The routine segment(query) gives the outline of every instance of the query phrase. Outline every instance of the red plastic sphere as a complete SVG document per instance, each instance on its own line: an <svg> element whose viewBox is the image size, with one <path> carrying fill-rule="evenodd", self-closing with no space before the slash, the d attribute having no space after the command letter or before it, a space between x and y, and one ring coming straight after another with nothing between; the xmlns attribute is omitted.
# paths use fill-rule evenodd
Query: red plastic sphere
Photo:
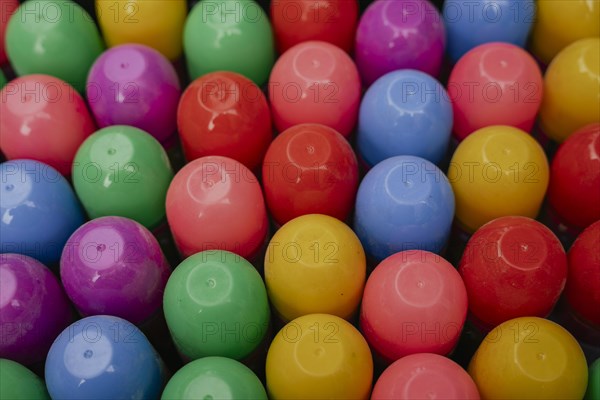
<svg viewBox="0 0 600 400"><path fill-rule="evenodd" d="M597 327L600 327L600 220L591 225L581 233L569 251L568 256L569 269L566 290L566 296L569 303L578 315Z"/></svg>
<svg viewBox="0 0 600 400"><path fill-rule="evenodd" d="M318 40L332 43L349 53L353 50L355 32L358 20L359 9L357 0L275 0L271 2L270 13L274 31L277 48L280 54L284 52L295 45L305 41Z"/></svg>
<svg viewBox="0 0 600 400"><path fill-rule="evenodd" d="M270 112L265 96L253 82L241 75L231 72L213 72L205 75L195 80L184 92L178 108L178 126L185 156L190 161L204 156L217 155L233 158L252 170L260 166L265 152L273 136Z"/></svg>
<svg viewBox="0 0 600 400"><path fill-rule="evenodd" d="M549 203L564 223L583 229L595 221L600 219L600 123L594 123L583 128L572 134L559 148L552 161L548 195Z"/></svg>
<svg viewBox="0 0 600 400"><path fill-rule="evenodd" d="M567 257L560 242L550 229L535 220L525 217L509 216L495 219L481 227L470 239L460 261L459 270L466 286L469 300L469 309L474 320L484 328L492 328L510 319L526 316L546 317L555 305L564 287L567 276Z"/></svg>
<svg viewBox="0 0 600 400"><path fill-rule="evenodd" d="M333 129L319 124L300 124L286 130L275 139L269 148L264 160L262 174L266 200L269 209L276 222L282 225L296 217L307 214L326 214L345 221L352 210L359 180L357 159L350 145L344 137Z"/></svg>

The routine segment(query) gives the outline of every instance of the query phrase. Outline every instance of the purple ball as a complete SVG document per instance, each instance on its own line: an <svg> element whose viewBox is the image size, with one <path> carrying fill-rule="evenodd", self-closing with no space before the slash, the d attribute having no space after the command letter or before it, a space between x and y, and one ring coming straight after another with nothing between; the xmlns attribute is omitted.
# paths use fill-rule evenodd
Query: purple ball
<svg viewBox="0 0 600 400"><path fill-rule="evenodd" d="M444 52L446 40L443 20L437 9L428 0L377 0L368 7L362 16L357 29L355 54L356 62L364 83L368 86L380 77L389 72L400 69L416 69L435 77L439 74Z"/></svg>
<svg viewBox="0 0 600 400"><path fill-rule="evenodd" d="M48 268L38 261L25 255L6 253L0 255L0 358L7 358L25 365L32 365L43 361L53 342L60 332L70 324L73 316L70 304L58 280Z"/></svg>
<svg viewBox="0 0 600 400"><path fill-rule="evenodd" d="M146 321L160 309L164 290L171 271L168 263L155 237L142 225L128 218L110 216L92 220L82 226L72 234L63 251L60 266L60 274L67 294L82 316L105 314L120 317L138 325Z"/></svg>
<svg viewBox="0 0 600 400"><path fill-rule="evenodd" d="M176 122L177 108L181 92L178 76L172 64L161 53L147 46L136 44L128 44L114 47L106 51L96 60L89 73L86 90L89 104L100 128L115 125L130 125L148 132L164 145L168 144L176 131Z"/></svg>

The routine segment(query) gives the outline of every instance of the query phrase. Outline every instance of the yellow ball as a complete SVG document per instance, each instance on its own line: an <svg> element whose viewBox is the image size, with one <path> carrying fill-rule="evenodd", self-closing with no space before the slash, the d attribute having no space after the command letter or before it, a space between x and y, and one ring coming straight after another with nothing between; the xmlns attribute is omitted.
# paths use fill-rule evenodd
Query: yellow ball
<svg viewBox="0 0 600 400"><path fill-rule="evenodd" d="M571 134L588 124L600 121L600 38L591 38L578 41L565 48L556 56L547 69L544 79L544 93L540 110L540 120L542 129L553 140L560 143L567 139Z"/></svg>
<svg viewBox="0 0 600 400"><path fill-rule="evenodd" d="M343 319L332 315L322 314L311 314L296 319L286 325L275 337L269 349L266 362L266 370L267 390L271 399L367 399L370 393L373 373L373 362L368 344L356 328Z"/></svg>
<svg viewBox="0 0 600 400"><path fill-rule="evenodd" d="M596 0L538 0L535 21L532 33L531 47L533 52L543 63L548 64L563 48L580 39L600 36L600 1Z"/></svg>
<svg viewBox="0 0 600 400"><path fill-rule="evenodd" d="M559 325L546 319L534 317L523 317L510 320L498 326L488 334L474 355L468 369L471 376L475 382L483 399L581 399L585 392L588 378L587 363L582 349L570 333Z"/></svg>
<svg viewBox="0 0 600 400"><path fill-rule="evenodd" d="M181 56L182 52L183 29L187 13L186 0L96 0L96 11L103 36L109 47L127 43L136 43L146 45L157 50L171 60L176 60Z"/></svg>
<svg viewBox="0 0 600 400"><path fill-rule="evenodd" d="M468 232L473 232L486 223L501 216L523 216L535 218L539 212L549 182L549 168L546 156L542 148L532 136L517 128L506 126L490 126L474 132L460 143L453 156L447 174L455 195L456 205L455 217L460 227Z"/></svg>
<svg viewBox="0 0 600 400"><path fill-rule="evenodd" d="M357 310L362 294L366 278L366 257L362 246L357 236L347 225L335 218L325 215L311 214L298 217L283 225L271 239L265 256L264 267L265 280L269 298L275 310L283 320L288 321L303 315L314 313L324 313L336 315L343 318L350 318Z"/></svg>

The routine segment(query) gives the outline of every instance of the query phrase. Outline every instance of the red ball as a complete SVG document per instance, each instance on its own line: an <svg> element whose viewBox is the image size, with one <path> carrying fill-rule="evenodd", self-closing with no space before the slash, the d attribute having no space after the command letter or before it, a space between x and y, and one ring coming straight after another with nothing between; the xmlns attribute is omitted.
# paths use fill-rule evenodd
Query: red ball
<svg viewBox="0 0 600 400"><path fill-rule="evenodd" d="M581 229L585 228L600 218L600 123L593 123L577 131L561 144L552 161L548 195L549 203L564 223Z"/></svg>
<svg viewBox="0 0 600 400"><path fill-rule="evenodd" d="M591 225L582 232L569 250L568 257L569 269L566 290L566 296L569 303L576 313L581 317L597 327L600 327L600 220Z"/></svg>
<svg viewBox="0 0 600 400"><path fill-rule="evenodd" d="M195 80L185 91L180 101L177 115L179 134L182 142L184 153L188 161L206 156L215 155L224 156L237 160L252 170L260 166L265 152L271 142L273 134L270 112L265 95L252 81L237 73L221 71L207 74Z"/></svg>
<svg viewBox="0 0 600 400"><path fill-rule="evenodd" d="M361 329L371 348L387 361L392 362L407 355L419 353L431 353L446 355L454 348L457 343L467 315L467 295L464 284L455 268L440 256L430 252L418 250L411 250L397 253L383 260L375 269L369 277L364 291L360 317Z"/></svg>
<svg viewBox="0 0 600 400"><path fill-rule="evenodd" d="M8 61L5 49L5 41L6 31L9 19L15 11L19 6L19 0L0 0L0 66L4 64Z"/></svg>
<svg viewBox="0 0 600 400"><path fill-rule="evenodd" d="M219 156L211 156L197 159L189 163L176 174L168 190L166 200L166 215L175 241L181 253L186 257L202 251L211 250L225 250L233 252L245 258L250 259L256 256L265 241L268 229L268 221L262 192L257 180L250 170L240 163L232 159Z"/></svg>
<svg viewBox="0 0 600 400"><path fill-rule="evenodd" d="M97 129L83 99L77 91L67 83L57 78L46 75L27 75L9 82L0 93L0 148L8 159L32 159L52 166L64 176L70 176L74 157L82 142Z"/></svg>
<svg viewBox="0 0 600 400"><path fill-rule="evenodd" d="M267 205L275 221L282 225L294 218L307 214L324 214L343 220L348 217L353 208L359 180L357 159L350 145L344 137L333 129L319 124L300 124L286 130L275 139L269 148L264 159L262 174Z"/></svg>
<svg viewBox="0 0 600 400"><path fill-rule="evenodd" d="M466 286L469 300L469 309L474 320L484 328L492 328L509 319L526 316L546 317L551 311L564 288L567 276L567 257L560 242L550 229L533 219L517 216L508 216L495 219L481 227L469 240L459 265L459 271Z"/></svg>
<svg viewBox="0 0 600 400"><path fill-rule="evenodd" d="M298 43L311 40L318 40L331 43L350 53L354 45L354 40L358 19L359 9L357 0L273 0L271 4L270 13L278 52L282 53Z"/></svg>

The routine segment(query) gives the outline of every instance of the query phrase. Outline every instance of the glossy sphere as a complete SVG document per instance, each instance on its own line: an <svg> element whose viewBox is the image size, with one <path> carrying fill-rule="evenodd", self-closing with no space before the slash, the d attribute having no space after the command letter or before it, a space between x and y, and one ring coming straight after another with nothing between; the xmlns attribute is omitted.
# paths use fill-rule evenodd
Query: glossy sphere
<svg viewBox="0 0 600 400"><path fill-rule="evenodd" d="M592 400L600 398L600 358L597 358L592 364L589 369L588 387L584 399L587 400Z"/></svg>
<svg viewBox="0 0 600 400"><path fill-rule="evenodd" d="M598 251L598 245L600 242L600 221L597 221L581 233L570 249L568 255L569 269L566 290L566 294L568 302L578 315L596 327L600 327L600 254Z"/></svg>
<svg viewBox="0 0 600 400"><path fill-rule="evenodd" d="M438 398L462 400L467 399L479 399L479 394L476 385L466 371L462 369L459 365L447 358L439 355L426 353L410 355L398 360L388 367L378 379L372 392L371 399L415 399Z"/></svg>
<svg viewBox="0 0 600 400"><path fill-rule="evenodd" d="M533 316L546 317L554 307L565 285L567 277L567 256L558 238L544 225L530 218L509 216L496 219L484 225L470 238L461 260L459 270L467 289L469 300L469 309L475 319L487 328L492 328L510 319L523 316Z"/></svg>
<svg viewBox="0 0 600 400"><path fill-rule="evenodd" d="M537 1L537 15L532 33L531 48L534 55L547 65L561 50L574 42L581 39L600 36L600 5L597 1L579 0L554 0L550 1Z"/></svg>
<svg viewBox="0 0 600 400"><path fill-rule="evenodd" d="M221 357L207 357L191 362L176 372L174 376L170 379L161 396L161 400L223 399L246 399L267 400L267 394L261 382L249 368L237 361Z"/></svg>
<svg viewBox="0 0 600 400"><path fill-rule="evenodd" d="M0 164L0 213L2 217L0 225L0 252L5 253L19 253L35 258L47 265L58 262L63 248L69 237L84 222L85 217L79 201L67 181L53 168L45 164L30 160L14 160Z"/></svg>
<svg viewBox="0 0 600 400"><path fill-rule="evenodd" d="M448 90L454 113L454 135L459 141L478 129L493 125L506 125L513 126L528 132L532 129L543 95L542 74L535 60L524 50L514 45L506 43L488 43L472 49L460 59L452 71L448 83Z"/></svg>
<svg viewBox="0 0 600 400"><path fill-rule="evenodd" d="M50 400L45 384L40 378L27 368L13 361L5 359L0 359L0 381L2 384L0 387L0 398L4 399L23 400L37 399L42 400Z"/></svg>
<svg viewBox="0 0 600 400"><path fill-rule="evenodd" d="M69 302L59 282L49 269L35 259L18 254L0 254L0 326L2 326L2 340L0 344L0 357L10 359L28 365L43 361L54 339L71 321L72 316ZM2 388L7 384L2 380Z"/></svg>
<svg viewBox="0 0 600 400"><path fill-rule="evenodd" d="M168 222L180 252L186 257L201 251L218 249L231 251L245 258L253 258L264 243L268 229L266 209L261 189L256 178L249 169L233 159L217 156L210 156L197 159L189 163L177 173L168 190L166 204Z"/></svg>
<svg viewBox="0 0 600 400"><path fill-rule="evenodd" d="M92 18L81 6L70 0L62 0L50 2L38 0L30 0L20 6L8 23L6 34L6 50L12 66L18 75L38 74L47 74L62 79L74 87L82 94L85 90L86 80L88 72L94 61L104 49L104 45Z"/></svg>
<svg viewBox="0 0 600 400"><path fill-rule="evenodd" d="M540 145L527 132L508 126L492 126L478 130L468 136L457 148L450 163L448 174L456 199L456 219L462 229L472 233L487 222L502 216L523 216L535 218L539 211L549 182L549 168L546 156Z"/></svg>
<svg viewBox="0 0 600 400"><path fill-rule="evenodd" d="M577 130L588 124L600 121L600 98L597 94L600 90L600 53L598 49L600 45L600 37L580 40L563 49L553 60L546 71L544 79L544 95L540 113L540 123L543 130L550 138L557 142L562 142Z"/></svg>
<svg viewBox="0 0 600 400"><path fill-rule="evenodd" d="M370 167L390 157L400 155L411 155L424 158L435 164L440 163L446 155L453 123L452 106L448 95L444 88L437 80L422 72L413 70L401 70L388 73L377 80L367 91L361 102L359 120L357 142L360 156Z"/></svg>
<svg viewBox="0 0 600 400"><path fill-rule="evenodd" d="M370 393L373 373L373 362L368 345L357 329L341 318L324 314L312 314L298 318L284 326L275 337L269 349L266 362L266 376L269 398L274 399L367 399Z"/></svg>
<svg viewBox="0 0 600 400"><path fill-rule="evenodd" d="M82 316L104 314L118 316L136 324L142 323L160 310L163 294L170 272L170 268L157 241L151 232L133 220L120 217L103 217L90 221L82 226L71 236L62 253L60 269L61 280L69 297Z"/></svg>
<svg viewBox="0 0 600 400"><path fill-rule="evenodd" d="M359 9L358 0L328 0L324 1L316 0L282 0L271 2L270 13L274 31L277 49L279 53L283 53L295 45L305 41L316 40L332 43L349 53L354 49L354 36L358 19Z"/></svg>
<svg viewBox="0 0 600 400"><path fill-rule="evenodd" d="M252 264L236 254L219 250L213 250L198 253L184 260L174 271L165 289L164 302L165 317L175 343L182 354L191 360L209 356L221 356L240 360L250 355L262 341L266 334L269 322L270 313L266 290L259 274Z"/></svg>
<svg viewBox="0 0 600 400"><path fill-rule="evenodd" d="M345 137L349 136L356 123L361 93L360 79L354 62L343 50L329 43L318 41L308 41L295 46L288 50L277 60L269 80L269 93L275 126L279 132L301 123L319 123L335 129Z"/></svg>
<svg viewBox="0 0 600 400"><path fill-rule="evenodd" d="M262 180L269 211L278 224L284 224L292 219L305 214L323 214L335 217L343 221L351 214L359 181L358 163L353 150L345 138L333 129L319 124L301 124L290 128L279 135L270 146L265 157L262 170Z"/></svg>
<svg viewBox="0 0 600 400"><path fill-rule="evenodd" d="M199 1L191 11L186 21L184 29L184 50L186 54L189 73L191 80L210 72L219 71L230 71L239 73L250 79L260 86L266 83L271 69L275 60L275 53L271 27L267 16L262 9L260 5L252 0L233 0L225 2Z"/></svg>
<svg viewBox="0 0 600 400"><path fill-rule="evenodd" d="M177 108L181 91L176 71L170 62L156 50L142 45L129 44L115 47L106 51L97 59L89 73L87 84L87 97L92 111L100 127L115 125L130 125L141 129L153 135L159 142L164 143L176 132L176 120Z"/></svg>
<svg viewBox="0 0 600 400"><path fill-rule="evenodd" d="M3 71L1 69L0 72L0 90L4 88L4 87L7 83L7 80L5 75Z"/></svg>
<svg viewBox="0 0 600 400"><path fill-rule="evenodd" d="M451 264L436 254L418 250L398 252L382 261L370 275L365 288L361 309L360 322L361 330L373 350L390 362L411 354L424 353L448 354L456 345L466 318L467 310L467 292L459 274Z"/></svg>
<svg viewBox="0 0 600 400"><path fill-rule="evenodd" d="M475 2L466 0L448 0L444 2L442 11L447 34L447 50L453 62L458 61L466 52L479 45L491 42L507 42L524 48L536 14L536 3L532 0L480 0Z"/></svg>
<svg viewBox="0 0 600 400"><path fill-rule="evenodd" d="M75 189L90 218L97 218L103 216L123 216L134 220L151 229L157 227L165 218L165 198L173 173L166 153L158 141L140 129L128 126L111 126L98 131L86 140L78 150L73 167L73 181Z"/></svg>
<svg viewBox="0 0 600 400"><path fill-rule="evenodd" d="M177 118L180 137L186 159L190 161L204 156L217 155L233 158L252 170L259 167L273 135L270 112L265 95L252 81L236 73L221 71L207 74L197 79L189 85L179 103Z"/></svg>
<svg viewBox="0 0 600 400"><path fill-rule="evenodd" d="M85 101L73 87L60 79L45 75L28 75L11 81L0 93L1 98L0 107L0 138L2 151L8 159L28 158L45 163L55 168L64 176L70 177L73 159L81 143L96 130L95 122L88 111Z"/></svg>
<svg viewBox="0 0 600 400"><path fill-rule="evenodd" d="M399 251L417 249L439 252L444 248L449 235L454 213L454 196L447 178L436 166L424 159L411 156L396 156L383 161L371 169L360 184L355 205L354 228L368 254L379 261Z"/></svg>
<svg viewBox="0 0 600 400"><path fill-rule="evenodd" d="M556 323L538 317L523 317L510 320L498 326L488 334L473 357L468 369L479 390L481 397L488 399L537 399L582 398L586 389L587 381L587 368L585 356L578 343L569 332Z"/></svg>
<svg viewBox="0 0 600 400"><path fill-rule="evenodd" d="M45 380L51 398L71 399L124 398L158 398L161 392L163 381L162 363L158 355L142 332L134 325L118 317L101 315L84 318L72 324L59 335L49 351L45 367Z"/></svg>
<svg viewBox="0 0 600 400"><path fill-rule="evenodd" d="M5 48L5 39L7 26L11 16L16 10L19 6L19 0L0 0L0 10L1 14L0 23L0 66L4 65L8 61Z"/></svg>
<svg viewBox="0 0 600 400"><path fill-rule="evenodd" d="M600 219L600 164L600 123L594 123L583 128L570 136L559 148L552 161L548 197L549 203L564 223L583 229L595 221Z"/></svg>
<svg viewBox="0 0 600 400"><path fill-rule="evenodd" d="M182 54L183 27L187 14L186 0L96 0L95 5L99 24L108 47L129 43L139 43L154 48L170 60L177 60Z"/></svg>
<svg viewBox="0 0 600 400"><path fill-rule="evenodd" d="M396 1L376 0L366 10L361 16L356 35L356 61L364 83L369 86L382 75L397 69L416 69L436 77L440 70L446 41L443 21L441 16L433 4L426 0L400 0Z"/></svg>
<svg viewBox="0 0 600 400"><path fill-rule="evenodd" d="M345 318L351 318L356 311L360 302L366 277L366 263L364 251L358 239L349 227L335 218L323 215L313 214L299 217L290 221L277 231L271 240L266 253L264 266L265 280L271 304L282 319L288 321L303 315L314 313L326 313Z"/></svg>

